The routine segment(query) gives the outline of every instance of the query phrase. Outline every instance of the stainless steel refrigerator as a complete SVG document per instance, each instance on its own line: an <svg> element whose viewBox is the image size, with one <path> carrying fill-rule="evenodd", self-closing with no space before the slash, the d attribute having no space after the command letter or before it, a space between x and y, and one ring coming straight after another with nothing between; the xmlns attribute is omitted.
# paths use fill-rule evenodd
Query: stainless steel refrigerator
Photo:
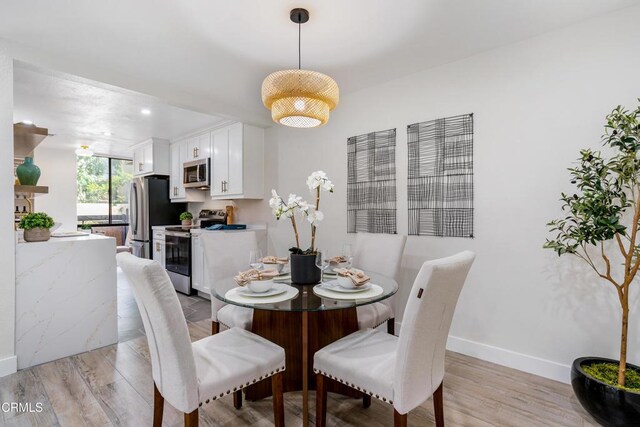
<svg viewBox="0 0 640 427"><path fill-rule="evenodd" d="M169 195L169 178L161 176L148 176L150 177L134 178L131 185L130 194L130 224L132 236L131 243L134 255L143 258L151 258L152 236L152 227L160 225L173 225L180 224L179 215L187 209L186 203L171 203Z"/></svg>

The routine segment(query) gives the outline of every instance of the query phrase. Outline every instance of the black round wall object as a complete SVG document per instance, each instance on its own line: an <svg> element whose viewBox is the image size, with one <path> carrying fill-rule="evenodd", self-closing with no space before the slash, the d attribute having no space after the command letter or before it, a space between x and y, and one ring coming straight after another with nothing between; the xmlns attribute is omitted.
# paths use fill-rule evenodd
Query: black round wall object
<svg viewBox="0 0 640 427"><path fill-rule="evenodd" d="M309 19L309 13L306 9L302 8L296 8L291 10L290 15L290 20L297 24L301 24L306 23Z"/></svg>

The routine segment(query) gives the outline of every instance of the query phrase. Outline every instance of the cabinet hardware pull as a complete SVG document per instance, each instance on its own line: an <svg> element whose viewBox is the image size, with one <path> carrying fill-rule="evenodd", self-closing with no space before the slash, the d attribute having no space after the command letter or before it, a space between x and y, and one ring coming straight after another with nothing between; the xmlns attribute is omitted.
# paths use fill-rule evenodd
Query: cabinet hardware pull
<svg viewBox="0 0 640 427"><path fill-rule="evenodd" d="M139 171L142 171L143 169L143 163L139 163Z"/></svg>

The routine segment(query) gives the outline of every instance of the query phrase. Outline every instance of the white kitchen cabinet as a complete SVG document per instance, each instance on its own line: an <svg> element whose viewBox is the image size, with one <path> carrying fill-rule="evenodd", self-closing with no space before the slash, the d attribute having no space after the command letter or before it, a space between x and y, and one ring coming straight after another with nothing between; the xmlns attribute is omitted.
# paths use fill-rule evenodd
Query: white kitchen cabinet
<svg viewBox="0 0 640 427"><path fill-rule="evenodd" d="M187 147L185 161L199 160L200 159L209 158L211 153L211 140L210 142L211 132L207 132L200 135L187 139L186 142Z"/></svg>
<svg viewBox="0 0 640 427"><path fill-rule="evenodd" d="M165 255L166 251L165 238L165 232L158 230L154 230L153 235L153 247L152 256L153 260L158 261L164 268L166 265L166 259Z"/></svg>
<svg viewBox="0 0 640 427"><path fill-rule="evenodd" d="M208 277L208 272L205 264L204 253L204 249L201 242L201 235L199 234L192 233L191 239L192 249L192 274L191 278L192 282L192 288L203 293L209 294Z"/></svg>
<svg viewBox="0 0 640 427"><path fill-rule="evenodd" d="M170 183L170 199L172 200L176 199L182 201L186 196L186 192L183 183L183 159L186 155L186 144L185 141L171 144L170 151L170 162L171 166Z"/></svg>
<svg viewBox="0 0 640 427"><path fill-rule="evenodd" d="M170 164L169 141L157 138L151 138L132 147L133 152L134 176L161 175L170 175Z"/></svg>
<svg viewBox="0 0 640 427"><path fill-rule="evenodd" d="M171 164L169 196L172 202L204 202L206 197L207 192L202 190L186 189L183 184L183 163L191 160L188 155L189 149L189 139L173 142L170 147L170 166Z"/></svg>
<svg viewBox="0 0 640 427"><path fill-rule="evenodd" d="M264 195L264 133L263 129L241 123L238 123L213 131L211 136L212 156L211 195L213 199L262 199Z"/></svg>

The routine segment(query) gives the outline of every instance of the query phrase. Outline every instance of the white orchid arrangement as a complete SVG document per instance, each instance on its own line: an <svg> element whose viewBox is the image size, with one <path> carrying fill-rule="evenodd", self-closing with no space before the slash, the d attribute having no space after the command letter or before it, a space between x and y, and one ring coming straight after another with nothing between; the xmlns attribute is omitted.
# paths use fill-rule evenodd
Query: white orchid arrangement
<svg viewBox="0 0 640 427"><path fill-rule="evenodd" d="M272 197L268 202L277 220L283 217L291 220L296 243L296 247L290 249L291 253L304 254L302 253L310 254L315 253L316 229L320 222L324 219L324 214L319 210L321 190L333 193L334 185L328 178L325 172L321 171L314 171L308 178L306 182L309 190L315 193L316 199L315 206L311 205L301 197L290 193L286 201L272 188ZM296 214L303 215L311 226L311 247L304 252L300 247L298 229L296 219Z"/></svg>

